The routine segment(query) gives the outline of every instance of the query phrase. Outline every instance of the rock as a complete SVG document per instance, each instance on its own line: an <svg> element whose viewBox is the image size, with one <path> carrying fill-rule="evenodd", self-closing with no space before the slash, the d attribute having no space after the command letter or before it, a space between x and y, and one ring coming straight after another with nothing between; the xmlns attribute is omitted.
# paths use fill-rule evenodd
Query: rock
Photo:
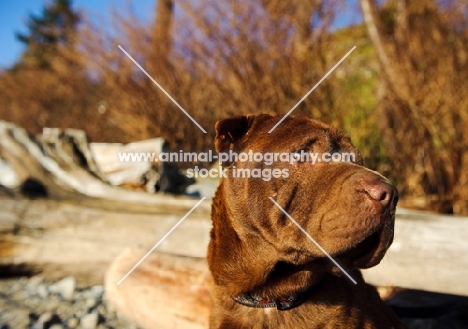
<svg viewBox="0 0 468 329"><path fill-rule="evenodd" d="M63 325L59 324L55 324L51 326L47 329L62 329L64 328Z"/></svg>
<svg viewBox="0 0 468 329"><path fill-rule="evenodd" d="M73 297L74 289L75 291L76 282L74 277L68 276L70 277L66 277L55 284L49 287L49 292L59 294L63 299L67 300L71 300Z"/></svg>
<svg viewBox="0 0 468 329"><path fill-rule="evenodd" d="M91 309L95 307L98 303L97 299L93 298L88 298L86 301L86 307L89 309Z"/></svg>
<svg viewBox="0 0 468 329"><path fill-rule="evenodd" d="M81 327L83 329L94 329L97 327L98 323L99 317L97 313L91 313L83 316L80 321Z"/></svg>
<svg viewBox="0 0 468 329"><path fill-rule="evenodd" d="M34 275L36 276L32 276L28 281L28 286L35 287L36 287L43 283L43 277L39 275Z"/></svg>
<svg viewBox="0 0 468 329"><path fill-rule="evenodd" d="M43 299L46 299L48 296L48 292L47 288L43 285L39 285L36 289L36 295Z"/></svg>
<svg viewBox="0 0 468 329"><path fill-rule="evenodd" d="M61 326L61 320L59 316L50 312L46 312L41 315L37 321L33 326L33 329L47 329L56 324Z"/></svg>
<svg viewBox="0 0 468 329"><path fill-rule="evenodd" d="M91 294L96 298L102 298L102 296L104 292L104 287L102 286L92 286L90 289Z"/></svg>
<svg viewBox="0 0 468 329"><path fill-rule="evenodd" d="M0 279L0 329L14 329L18 328L29 329L84 329L88 328L99 329L117 328L122 329L138 329L135 325L124 319L118 317L115 311L107 307L107 300L103 299L103 286L95 286L82 287L74 290L72 300L66 300L59 295L58 282L51 282L46 279L22 277L18 278ZM51 285L54 294L47 291ZM84 324L79 324L81 319ZM88 307L95 304L91 309ZM41 290L46 291L41 294Z"/></svg>
<svg viewBox="0 0 468 329"><path fill-rule="evenodd" d="M97 306L96 311L101 314L103 314L115 312L116 311L111 308L113 307L108 306L106 310L106 306L103 304L101 304Z"/></svg>
<svg viewBox="0 0 468 329"><path fill-rule="evenodd" d="M79 323L79 320L75 317L70 318L67 322L67 327L71 329L78 327Z"/></svg>

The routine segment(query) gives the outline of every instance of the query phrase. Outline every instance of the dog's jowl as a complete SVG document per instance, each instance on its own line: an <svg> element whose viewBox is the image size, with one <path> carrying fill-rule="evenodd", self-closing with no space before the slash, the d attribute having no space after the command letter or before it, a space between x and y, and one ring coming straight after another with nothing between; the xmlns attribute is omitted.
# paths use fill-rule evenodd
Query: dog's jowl
<svg viewBox="0 0 468 329"><path fill-rule="evenodd" d="M381 175L364 167L362 157L345 134L323 123L300 117L288 117L269 135L269 131L281 117L266 115L249 115L217 121L215 146L219 153L226 154L221 164L226 171L213 200L211 238L208 251L208 261L214 284L212 289L213 305L210 321L210 328L286 328L290 329L337 328L404 328L391 310L381 301L375 289L364 282L359 269L377 265L384 256L393 239L395 209L398 197L396 189Z"/></svg>

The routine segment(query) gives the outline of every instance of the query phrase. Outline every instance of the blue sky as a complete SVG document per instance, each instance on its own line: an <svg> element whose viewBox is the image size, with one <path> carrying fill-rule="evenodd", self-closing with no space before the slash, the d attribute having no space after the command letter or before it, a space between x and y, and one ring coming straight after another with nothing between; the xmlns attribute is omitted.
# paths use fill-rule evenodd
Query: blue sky
<svg viewBox="0 0 468 329"><path fill-rule="evenodd" d="M18 59L23 49L21 43L15 40L15 31L26 32L26 21L29 14L40 14L45 4L52 2L49 0L0 0L0 68L9 67ZM79 10L83 10L91 14L103 14L112 6L122 5L124 1L106 0L74 0L73 7ZM155 0L139 0L133 2L137 4L137 9L141 8L142 15L148 14L154 8Z"/></svg>
<svg viewBox="0 0 468 329"><path fill-rule="evenodd" d="M26 32L26 21L29 14L40 14L45 3L49 3L51 0L0 0L0 68L5 68L11 66L19 57L23 49L21 43L16 40L14 35L15 31ZM126 2L122 0L117 1L113 0L75 0L73 3L75 9L83 10L91 15L96 14L102 14L108 11L111 6L117 6L122 5ZM355 15L358 11L357 0L346 0L346 11L340 16L334 27L342 27L360 21L360 15ZM147 18L148 15L153 13L154 7L156 0L134 0L136 13Z"/></svg>

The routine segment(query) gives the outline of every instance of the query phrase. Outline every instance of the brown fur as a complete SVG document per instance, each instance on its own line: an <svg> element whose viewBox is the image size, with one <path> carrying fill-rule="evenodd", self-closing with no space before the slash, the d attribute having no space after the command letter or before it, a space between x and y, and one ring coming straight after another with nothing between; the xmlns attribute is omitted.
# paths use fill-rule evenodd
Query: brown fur
<svg viewBox="0 0 468 329"><path fill-rule="evenodd" d="M215 145L218 152L285 152L293 152L305 148L310 152L356 152L356 163L298 163L275 162L271 167L259 162L242 162L224 163L228 168L228 177L222 180L213 200L212 217L213 225L208 253L209 266L214 280L213 295L214 302L209 328L347 328L404 328L390 309L382 302L374 288L365 284L359 270L378 264L393 240L394 213L397 200L397 192L383 176L364 167L362 159L348 137L339 131L321 122L299 117L288 118L270 134L267 133L281 117L267 115L251 115L217 121ZM293 309L281 311L274 308L262 309L248 307L237 303L231 298L242 293L253 292L261 296L276 298L289 295L308 288L312 289L305 302ZM289 170L288 178L272 178L269 182L259 178L231 178L233 165L237 168L274 168ZM358 282L354 285L270 200L270 195Z"/></svg>

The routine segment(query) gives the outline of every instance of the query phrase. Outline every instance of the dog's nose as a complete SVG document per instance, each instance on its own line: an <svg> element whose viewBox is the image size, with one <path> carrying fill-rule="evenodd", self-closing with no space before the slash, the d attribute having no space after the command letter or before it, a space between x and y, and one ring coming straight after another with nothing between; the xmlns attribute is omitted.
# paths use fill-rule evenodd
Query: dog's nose
<svg viewBox="0 0 468 329"><path fill-rule="evenodd" d="M379 201L382 206L387 206L391 201L396 193L396 189L391 185L387 183L383 182L373 182L364 184L364 189L370 199L377 201Z"/></svg>

